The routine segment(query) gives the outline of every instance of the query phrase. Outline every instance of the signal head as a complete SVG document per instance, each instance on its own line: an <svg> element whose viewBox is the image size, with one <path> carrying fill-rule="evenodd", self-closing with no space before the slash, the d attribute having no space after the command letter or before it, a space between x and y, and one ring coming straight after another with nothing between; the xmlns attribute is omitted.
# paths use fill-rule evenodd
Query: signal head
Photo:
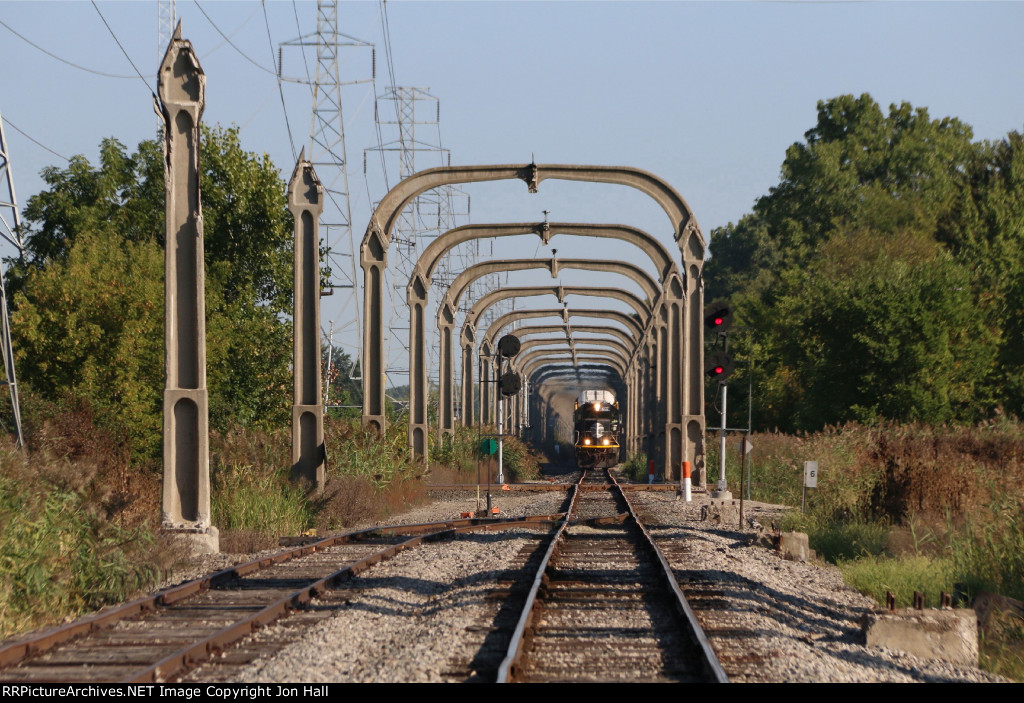
<svg viewBox="0 0 1024 703"><path fill-rule="evenodd" d="M721 351L715 351L705 355L705 374L712 380L722 382L734 371L735 365L730 356Z"/></svg>
<svg viewBox="0 0 1024 703"><path fill-rule="evenodd" d="M723 333L731 326L733 319L733 312L731 306L726 302L716 302L706 307L704 319L706 328L715 333Z"/></svg>

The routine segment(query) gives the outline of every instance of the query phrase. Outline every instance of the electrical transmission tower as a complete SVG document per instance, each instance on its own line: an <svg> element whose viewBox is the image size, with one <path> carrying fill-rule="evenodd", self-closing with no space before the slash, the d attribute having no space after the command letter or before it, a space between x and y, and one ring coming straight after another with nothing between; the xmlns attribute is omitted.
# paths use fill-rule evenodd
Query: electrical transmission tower
<svg viewBox="0 0 1024 703"><path fill-rule="evenodd" d="M338 5L337 1L317 0L317 32L282 43L279 48L278 79L311 85L312 112L307 155L325 189L326 201L320 224L324 233L326 261L331 270L332 281L326 283L323 295L332 295L336 289L347 293L339 296L330 323L328 341L333 347L335 335L340 336L352 362L350 368L341 370L356 381L355 366L362 354L357 248L354 241L349 190L348 163L343 114L342 87L374 82L375 58L374 45L338 31ZM339 71L339 50L351 47L369 49L371 53L371 69L369 78L341 81ZM306 79L283 78L284 47L300 47L306 71ZM308 46L316 49L315 76L310 76L304 53Z"/></svg>
<svg viewBox="0 0 1024 703"><path fill-rule="evenodd" d="M387 270L390 278L390 313L389 334L385 343L389 384L393 386L408 382L410 312L406 298L406 288L416 263L432 239L455 227L459 218L469 218L469 199L465 192L450 186L428 190L413 200L401 213L393 231L389 256L393 256ZM404 179L417 171L417 153L425 154L429 164L420 168L450 165L450 152L440 144L440 101L423 88L390 86L375 105L375 118L379 131L397 130L397 138L364 151L364 174L367 152L394 152L398 155L399 178ZM434 303L441 299L457 273L475 263L475 242L468 246L460 246L442 260L433 278ZM437 356L441 341L439 336L435 344L428 345L427 364L432 380L437 378ZM393 111L381 108L382 101L393 107Z"/></svg>
<svg viewBox="0 0 1024 703"><path fill-rule="evenodd" d="M174 32L176 20L176 9L175 0L158 0L158 47L157 52L158 60L161 59L166 51Z"/></svg>
<svg viewBox="0 0 1024 703"><path fill-rule="evenodd" d="M15 193L14 183L3 123L2 115L0 115L0 236L17 248L19 256L23 256L24 251L19 210ZM17 446L21 447L24 443L21 420L19 400L9 322L9 305L2 273L0 271L0 349L2 353L5 378L2 382L8 386L11 409L12 424Z"/></svg>

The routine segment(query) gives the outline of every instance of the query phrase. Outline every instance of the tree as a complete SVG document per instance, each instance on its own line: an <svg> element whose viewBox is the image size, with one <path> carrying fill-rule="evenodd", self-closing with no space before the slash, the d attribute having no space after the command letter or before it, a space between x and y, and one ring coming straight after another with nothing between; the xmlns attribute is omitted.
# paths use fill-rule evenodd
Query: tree
<svg viewBox="0 0 1024 703"><path fill-rule="evenodd" d="M998 144L973 144L971 127L954 118L932 119L925 108L891 104L886 115L867 94L842 96L818 103L816 125L786 151L779 184L758 200L751 215L712 233L712 258L704 271L710 296L731 298L740 321L753 330L758 352L761 422L789 429L816 429L827 423L878 418L939 422L971 420L991 412L999 401L1014 410L1024 402L1024 263L1024 162L1018 134Z"/></svg>
<svg viewBox="0 0 1024 703"><path fill-rule="evenodd" d="M13 297L12 333L18 353L20 377L26 388L54 401L69 393L85 398L96 408L98 421L110 427L125 428L134 452L152 455L158 449L163 378L163 148L155 141L143 141L133 155L113 138L101 143L99 166L94 169L82 155L73 158L66 169L47 168L42 175L50 188L30 198L24 214L28 231L25 260L12 262L8 274ZM281 316L291 312L291 216L286 206L285 185L269 158L242 151L236 128L204 128L202 188L206 266L207 356L212 425L286 422L289 403L290 323Z"/></svg>

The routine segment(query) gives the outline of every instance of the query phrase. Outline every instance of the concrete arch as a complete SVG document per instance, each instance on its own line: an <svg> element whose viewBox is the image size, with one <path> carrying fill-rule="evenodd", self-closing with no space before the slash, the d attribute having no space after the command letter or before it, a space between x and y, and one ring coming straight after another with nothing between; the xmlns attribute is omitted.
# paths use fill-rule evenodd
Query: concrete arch
<svg viewBox="0 0 1024 703"><path fill-rule="evenodd" d="M473 372L474 346L477 335L476 328L480 317L494 304L510 297L522 297L549 294L556 295L560 303L569 295L589 295L612 298L625 302L630 305L641 319L649 319L653 312L648 303L632 293L618 288L563 286L538 286L503 288L490 292L478 301L466 316L459 339L462 362L462 421L464 426L472 426L474 421L473 412ZM450 316L443 305L438 317L444 316L444 320L439 320L439 326L444 325ZM623 341L627 342L626 335L622 332Z"/></svg>
<svg viewBox="0 0 1024 703"><path fill-rule="evenodd" d="M638 339L643 336L644 330L638 322L629 315L620 311L596 309L557 308L514 311L501 316L492 323L482 337L492 348L498 335L505 327L514 322L522 320L547 317L561 317L564 323L568 323L570 318L588 317L615 321L623 325L632 334L634 339Z"/></svg>
<svg viewBox="0 0 1024 703"><path fill-rule="evenodd" d="M567 296L575 295L612 298L626 303L641 317L650 316L652 309L652 303L641 299L633 293L619 288L603 287L563 286L551 286L517 287L500 288L486 294L478 300L467 314L466 320L475 322L493 305L503 300L514 297L526 297L548 295L554 295L560 303L564 303Z"/></svg>
<svg viewBox="0 0 1024 703"><path fill-rule="evenodd" d="M567 333L572 332L581 332L591 334L604 334L617 339L625 345L635 344L636 340L618 328L609 326L591 325L576 325L563 323L562 325L552 325L521 327L515 330L515 334L522 342L528 337L538 334L547 334L559 332Z"/></svg>
<svg viewBox="0 0 1024 703"><path fill-rule="evenodd" d="M535 350L533 354L522 360L519 367L524 376L529 377L536 371L538 366L542 366L551 363L557 359L578 365L584 362L597 362L606 364L619 372L620 376L624 376L626 369L627 361L615 351L605 351L591 350L585 354L568 351L555 352Z"/></svg>
<svg viewBox="0 0 1024 703"><path fill-rule="evenodd" d="M575 366L586 360L600 362L610 366L617 371L620 378L624 376L628 363L629 351L616 340L601 340L609 346L596 349L547 349L538 347L528 350L520 349L520 353L512 360L512 369L519 370L522 383L520 392L511 398L512 409L507 418L518 418L521 425L529 425L527 412L532 384L533 371L538 367L544 367L556 359L567 356ZM541 340L551 343L567 345L566 340Z"/></svg>
<svg viewBox="0 0 1024 703"><path fill-rule="evenodd" d="M520 356L532 348L556 345L568 345L574 349L581 345L590 346L594 345L605 346L619 350L628 360L634 350L618 340L611 338L592 337L582 338L576 338L546 338L527 340L521 340Z"/></svg>
<svg viewBox="0 0 1024 703"><path fill-rule="evenodd" d="M641 249L651 260L658 273L659 280L663 282L671 272L677 271L676 264L660 241L641 229L621 224L565 223L538 222L534 223L511 223L466 225L449 230L438 237L429 245L417 262L413 274L430 281L441 259L453 248L463 243L477 239L537 234L545 245L554 237L560 235L617 239Z"/></svg>

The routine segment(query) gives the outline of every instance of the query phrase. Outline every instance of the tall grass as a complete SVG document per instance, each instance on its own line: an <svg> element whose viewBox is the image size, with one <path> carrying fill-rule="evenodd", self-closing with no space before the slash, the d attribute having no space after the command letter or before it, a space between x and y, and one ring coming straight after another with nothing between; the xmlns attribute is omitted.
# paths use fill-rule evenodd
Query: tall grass
<svg viewBox="0 0 1024 703"><path fill-rule="evenodd" d="M313 527L315 520L315 515L308 497L308 487L293 483L289 480L287 468L274 471L260 471L251 466L232 465L225 467L218 466L213 470L211 499L213 523L221 530L252 530L284 535L297 535Z"/></svg>
<svg viewBox="0 0 1024 703"><path fill-rule="evenodd" d="M0 637L7 637L21 631L125 599L155 584L173 560L175 551L158 548L156 533L159 481L148 471L132 471L125 452L93 424L87 408L79 407L53 413L31 429L28 450L17 450L5 436L0 443Z"/></svg>
<svg viewBox="0 0 1024 703"><path fill-rule="evenodd" d="M913 591L924 593L928 604L937 604L939 591L961 592L969 599L986 590L1024 601L1024 424L1003 419L971 427L937 427L915 424L908 425L844 426L812 435L790 436L766 434L753 435L752 498L799 506L804 460L819 461L818 489L809 489L807 514L790 514L784 521L786 528L806 530L812 547L824 558L837 564L848 583L883 604L887 590L894 593L898 606L910 606ZM1016 625L982 633L982 662L986 668L1019 679L1024 676L1024 626L1017 620ZM733 491L738 488L738 457L729 456L727 475ZM717 466L715 456L708 463Z"/></svg>

